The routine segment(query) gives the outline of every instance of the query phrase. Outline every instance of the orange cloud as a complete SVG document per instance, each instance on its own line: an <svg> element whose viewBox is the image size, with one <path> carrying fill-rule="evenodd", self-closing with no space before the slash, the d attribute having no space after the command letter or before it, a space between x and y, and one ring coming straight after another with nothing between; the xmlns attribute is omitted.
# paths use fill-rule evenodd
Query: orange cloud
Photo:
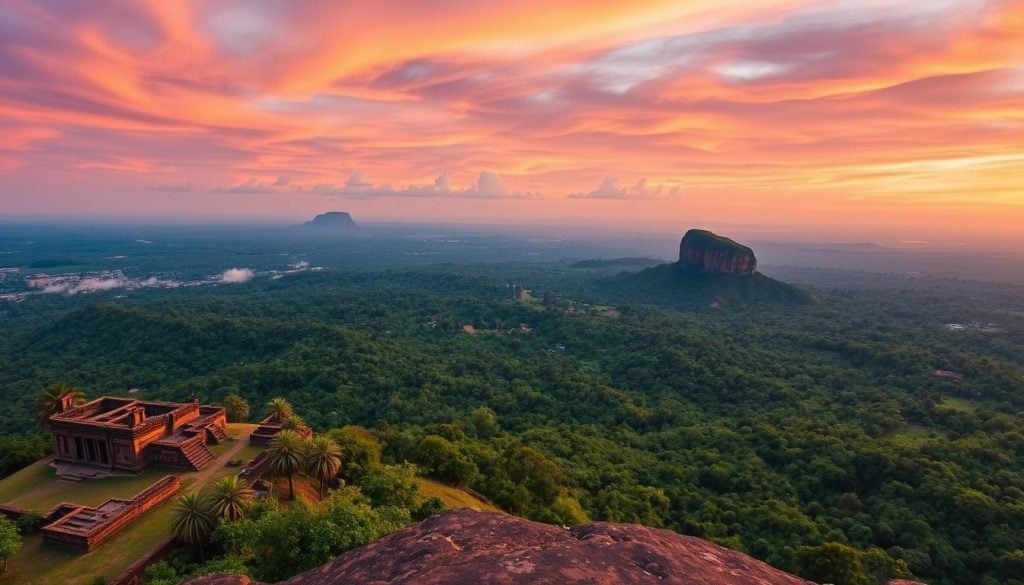
<svg viewBox="0 0 1024 585"><path fill-rule="evenodd" d="M140 214L166 206L182 213L230 209L236 195L250 195L249 213L304 215L324 205L324 196L358 197L360 206L384 218L414 208L375 202L376 197L472 197L479 217L625 216L639 221L676 216L729 217L741 212L777 222L873 222L882 213L896 221L964 214L1010 229L1024 223L1024 139L1024 0L955 0L939 3L815 0L681 2L666 0L619 2L601 0L379 3L314 1L289 3L114 1L97 8L68 0L47 5L13 1L0 27L0 169L0 212L35 212L91 203L59 200L70 185L103 184L103 201ZM374 186L353 187L346 182L356 171L374 179ZM533 200L518 212L501 200L527 196ZM439 176L461 189L435 187Z"/></svg>

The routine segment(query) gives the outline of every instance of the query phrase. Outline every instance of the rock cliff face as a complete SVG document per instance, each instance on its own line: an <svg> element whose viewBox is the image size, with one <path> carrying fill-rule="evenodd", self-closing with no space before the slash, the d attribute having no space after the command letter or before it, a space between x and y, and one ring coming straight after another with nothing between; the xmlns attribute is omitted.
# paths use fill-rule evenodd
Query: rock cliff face
<svg viewBox="0 0 1024 585"><path fill-rule="evenodd" d="M462 509L448 511L368 545L342 555L324 565L283 582L287 585L474 585L483 584L524 585L528 584L581 585L658 584L665 585L813 585L812 583L771 567L748 556L698 538L635 525L597 523L569 529L532 522L516 517ZM189 585L247 585L254 583L243 577L215 575L196 579Z"/></svg>
<svg viewBox="0 0 1024 585"><path fill-rule="evenodd" d="M692 229L685 234L680 243L679 264L701 272L748 275L755 274L757 267L756 259L752 250L728 238L718 235L706 230Z"/></svg>
<svg viewBox="0 0 1024 585"><path fill-rule="evenodd" d="M326 228L330 228L334 229L343 228L352 228L357 226L348 212L333 211L317 215L313 220L303 223L301 227Z"/></svg>

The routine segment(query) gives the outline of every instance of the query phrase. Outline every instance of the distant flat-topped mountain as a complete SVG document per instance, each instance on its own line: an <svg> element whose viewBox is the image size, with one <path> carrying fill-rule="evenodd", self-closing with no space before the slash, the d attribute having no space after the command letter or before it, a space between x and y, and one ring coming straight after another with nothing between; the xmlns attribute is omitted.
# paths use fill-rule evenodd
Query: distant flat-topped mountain
<svg viewBox="0 0 1024 585"><path fill-rule="evenodd" d="M606 292L637 302L656 304L721 307L731 305L748 305L769 303L810 304L821 302L816 296L757 272L757 259L752 249L731 239L706 230L691 229L682 237L678 262L654 266L635 273L624 273L603 283Z"/></svg>
<svg viewBox="0 0 1024 585"><path fill-rule="evenodd" d="M690 229L681 240L678 263L699 272L746 275L756 274L757 261L751 248L740 244L729 238L701 229Z"/></svg>
<svg viewBox="0 0 1024 585"><path fill-rule="evenodd" d="M317 215L313 220L301 224L300 227L331 229L350 229L358 226L348 212L332 211Z"/></svg>

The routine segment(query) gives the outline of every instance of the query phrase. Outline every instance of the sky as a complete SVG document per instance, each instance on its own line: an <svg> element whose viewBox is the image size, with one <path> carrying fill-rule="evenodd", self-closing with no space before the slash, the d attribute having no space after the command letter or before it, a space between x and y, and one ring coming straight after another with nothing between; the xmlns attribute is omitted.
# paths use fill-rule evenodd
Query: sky
<svg viewBox="0 0 1024 585"><path fill-rule="evenodd" d="M783 237L811 233L835 239L938 240L968 244L1024 243L1024 0L701 0L431 0L330 1L0 0L0 217L53 216L91 218L300 219L325 210L347 210L363 221L432 221L623 226L641 230L748 225Z"/></svg>

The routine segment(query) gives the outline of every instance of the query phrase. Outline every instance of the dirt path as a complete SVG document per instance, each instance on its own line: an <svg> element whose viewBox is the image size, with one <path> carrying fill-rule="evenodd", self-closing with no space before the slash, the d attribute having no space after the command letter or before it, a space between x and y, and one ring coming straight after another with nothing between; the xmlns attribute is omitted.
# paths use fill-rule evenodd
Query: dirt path
<svg viewBox="0 0 1024 585"><path fill-rule="evenodd" d="M202 488L212 475L216 474L232 459L243 449L250 444L249 439L247 435L241 435L237 438L233 439L234 443L229 450L210 462L201 470L193 474L191 477L194 481L189 489L196 490Z"/></svg>
<svg viewBox="0 0 1024 585"><path fill-rule="evenodd" d="M209 482L211 478L218 475L223 476L222 472L228 462L246 447L250 445L248 430L244 429L231 439L233 443L228 450L208 463L203 469L190 475L189 479L193 480L188 489L192 491L199 491ZM169 537L160 542L140 557L116 578L111 582L116 584L123 583L135 582L136 577L141 576L147 566L153 562L162 558L174 543L173 538Z"/></svg>

